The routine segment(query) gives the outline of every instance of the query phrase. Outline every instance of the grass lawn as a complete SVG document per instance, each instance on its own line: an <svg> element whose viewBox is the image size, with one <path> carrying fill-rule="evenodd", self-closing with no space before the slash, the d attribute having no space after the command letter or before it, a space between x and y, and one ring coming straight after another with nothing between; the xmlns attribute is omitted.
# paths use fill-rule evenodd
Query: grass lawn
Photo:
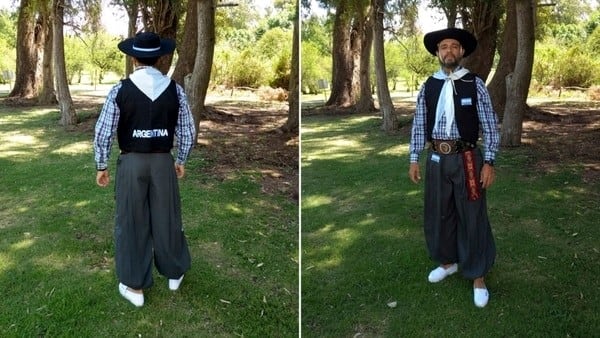
<svg viewBox="0 0 600 338"><path fill-rule="evenodd" d="M443 337L596 337L600 331L600 243L600 212L599 183L585 183L581 178L582 165L563 165L550 172L538 172L529 147L502 150L497 160L497 181L488 191L489 212L498 252L495 265L486 281L491 294L490 303L483 309L475 308L472 299L472 284L458 273L438 284L428 284L427 275L435 265L427 255L422 228L423 208L423 183L415 185L408 178L408 137L405 132L389 137L379 130L380 119L372 116L303 116L301 141L302 307L302 337L409 337L420 336Z"/></svg>
<svg viewBox="0 0 600 338"><path fill-rule="evenodd" d="M146 292L146 305L138 309L119 296L114 268L114 172L117 146L110 162L112 182L110 187L103 189L96 186L92 145L93 121L98 109L80 112L80 118L91 127L66 129L58 126L59 114L56 108L0 106L0 288L3 297L0 308L0 337L168 337L297 337L298 326L298 203L282 194L265 194L258 183L260 174L251 170L235 171L225 179L216 179L203 171L211 164L203 158L203 148L195 149L186 167L186 177L180 182L184 223L192 256L192 269L187 273L179 292L169 292L166 279L154 271L155 285Z"/></svg>

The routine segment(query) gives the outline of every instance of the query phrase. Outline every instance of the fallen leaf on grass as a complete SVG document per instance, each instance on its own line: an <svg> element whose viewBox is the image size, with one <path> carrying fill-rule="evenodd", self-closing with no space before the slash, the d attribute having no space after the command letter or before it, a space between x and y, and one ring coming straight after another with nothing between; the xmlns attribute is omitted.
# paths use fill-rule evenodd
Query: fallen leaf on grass
<svg viewBox="0 0 600 338"><path fill-rule="evenodd" d="M228 304L231 304L231 302L227 300L221 299L219 299L220 302Z"/></svg>
<svg viewBox="0 0 600 338"><path fill-rule="evenodd" d="M397 302L395 301L391 301L393 302L388 302L387 305L389 308L396 308L397 306Z"/></svg>

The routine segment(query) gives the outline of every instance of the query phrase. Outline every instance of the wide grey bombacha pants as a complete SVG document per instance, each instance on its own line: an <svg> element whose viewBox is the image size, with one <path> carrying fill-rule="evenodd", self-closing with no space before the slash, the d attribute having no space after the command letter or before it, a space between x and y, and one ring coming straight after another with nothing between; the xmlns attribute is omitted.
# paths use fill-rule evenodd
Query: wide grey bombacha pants
<svg viewBox="0 0 600 338"><path fill-rule="evenodd" d="M487 214L486 195L485 190L481 190L481 197L474 201L468 201L463 160L463 154L454 154L444 155L429 151L427 155L425 184L424 223L424 229L428 250L431 258L440 264L458 263L464 277L471 279L485 276L494 264L496 252L495 244ZM479 182L483 159L479 148L474 151L476 164L477 182Z"/></svg>
<svg viewBox="0 0 600 338"><path fill-rule="evenodd" d="M134 289L144 289L153 285L152 268L153 261L159 273L171 279L177 279L190 268L191 260L182 225L181 208L178 184L175 171L173 158L170 153L128 153L120 155L117 162L116 189L115 259L117 276L120 282Z"/></svg>

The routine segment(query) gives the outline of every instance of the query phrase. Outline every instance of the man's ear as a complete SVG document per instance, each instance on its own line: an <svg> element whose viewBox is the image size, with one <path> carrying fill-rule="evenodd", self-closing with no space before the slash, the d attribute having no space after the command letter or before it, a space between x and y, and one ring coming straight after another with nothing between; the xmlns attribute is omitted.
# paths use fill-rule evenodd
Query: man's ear
<svg viewBox="0 0 600 338"><path fill-rule="evenodd" d="M465 50L461 45L460 51L461 57L464 56Z"/></svg>

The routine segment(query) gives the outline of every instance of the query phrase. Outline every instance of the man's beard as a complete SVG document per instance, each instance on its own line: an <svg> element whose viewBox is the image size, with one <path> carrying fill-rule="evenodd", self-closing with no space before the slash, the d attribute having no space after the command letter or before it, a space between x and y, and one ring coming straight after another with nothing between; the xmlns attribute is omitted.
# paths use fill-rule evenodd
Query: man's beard
<svg viewBox="0 0 600 338"><path fill-rule="evenodd" d="M453 58L453 60L451 61L446 61L439 58L440 65L445 68L454 69L458 67L460 63L461 59L459 58Z"/></svg>

